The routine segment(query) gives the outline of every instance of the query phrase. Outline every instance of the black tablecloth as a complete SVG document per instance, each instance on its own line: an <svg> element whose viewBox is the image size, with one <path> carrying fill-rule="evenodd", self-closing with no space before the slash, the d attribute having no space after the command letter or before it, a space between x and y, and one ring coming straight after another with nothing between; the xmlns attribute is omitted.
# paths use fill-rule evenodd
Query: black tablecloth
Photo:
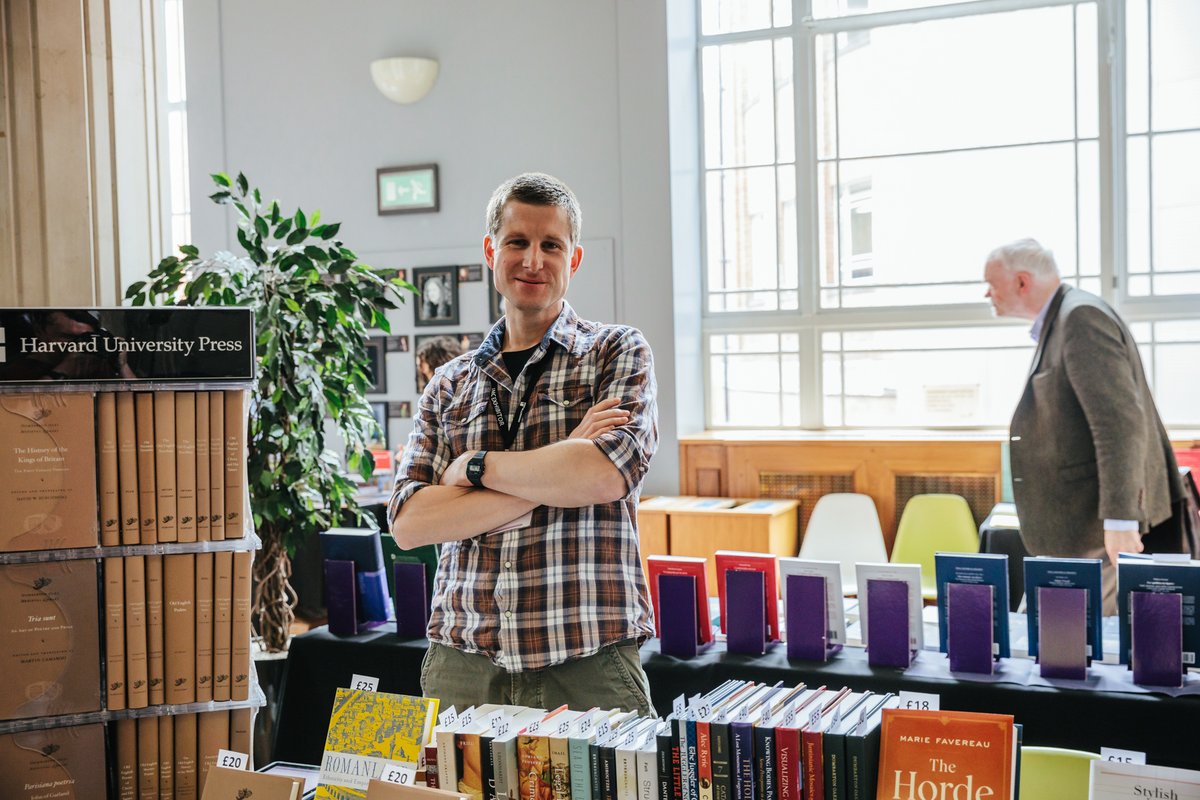
<svg viewBox="0 0 1200 800"><path fill-rule="evenodd" d="M1146 752L1150 764L1200 769L1200 743L1195 732L1200 720L1200 698L1102 692L911 677L899 670L871 668L862 649L848 648L827 663L789 662L782 644L760 658L727 654L720 642L691 661L660 655L656 639L642 646L641 659L650 681L653 699L660 713L669 712L673 697L707 691L728 678L797 682L880 692L918 691L940 694L942 708L1012 714L1024 727L1024 744L1077 748L1097 752L1105 746ZM336 687L349 685L352 673L380 678L379 690L419 695L420 664L426 649L426 640L400 641L391 625L371 633L345 638L333 637L324 627L293 638L282 690L273 759L319 764Z"/></svg>

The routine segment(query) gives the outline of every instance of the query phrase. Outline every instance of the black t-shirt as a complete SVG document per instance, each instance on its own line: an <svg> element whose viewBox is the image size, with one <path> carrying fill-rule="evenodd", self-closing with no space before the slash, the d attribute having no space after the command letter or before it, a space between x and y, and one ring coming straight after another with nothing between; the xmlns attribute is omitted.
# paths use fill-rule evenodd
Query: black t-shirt
<svg viewBox="0 0 1200 800"><path fill-rule="evenodd" d="M524 366L537 348L537 345L520 351L509 351L501 353L509 376L515 381Z"/></svg>

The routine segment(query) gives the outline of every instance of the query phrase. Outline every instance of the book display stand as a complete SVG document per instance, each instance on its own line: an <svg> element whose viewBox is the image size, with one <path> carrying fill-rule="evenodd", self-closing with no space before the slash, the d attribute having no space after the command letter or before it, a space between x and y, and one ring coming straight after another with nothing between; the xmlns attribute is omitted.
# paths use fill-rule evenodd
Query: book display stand
<svg viewBox="0 0 1200 800"><path fill-rule="evenodd" d="M1087 636L1087 590L1082 588L1041 586L1036 588L1039 611L1037 635L1040 670L1042 677L1075 680L1086 680L1088 661Z"/></svg>
<svg viewBox="0 0 1200 800"><path fill-rule="evenodd" d="M44 617L45 631L0 626L0 654L8 685L26 699L16 704L0 689L0 748L38 735L63 756L55 768L98 796L170 796L195 798L219 748L251 753L252 710L266 704L251 659L251 579L253 552L262 545L253 528L245 470L249 392L255 376L253 318L249 309L0 309L0 575L15 606L61 609ZM0 792L44 779L44 764L4 761Z"/></svg>
<svg viewBox="0 0 1200 800"><path fill-rule="evenodd" d="M768 639L765 578L762 572L755 570L742 570L732 569L725 572L726 600L726 611L729 617L726 627L727 652L751 655L761 655L765 653ZM777 598L770 598L773 602L778 603Z"/></svg>
<svg viewBox="0 0 1200 800"><path fill-rule="evenodd" d="M430 611L428 602L426 564L420 561L397 561L393 563L395 594L394 603L397 633L400 638L411 639L422 639L426 634Z"/></svg>
<svg viewBox="0 0 1200 800"><path fill-rule="evenodd" d="M993 632L993 616L994 586L987 584L948 583L946 588L947 594L947 650L951 672L966 672L990 675L993 671L993 654L995 647Z"/></svg>
<svg viewBox="0 0 1200 800"><path fill-rule="evenodd" d="M909 614L909 585L903 581L870 579L867 583L867 604L870 623L866 645L869 664L873 667L889 667L908 668L911 664L914 654L910 647Z"/></svg>
<svg viewBox="0 0 1200 800"><path fill-rule="evenodd" d="M841 645L831 645L829 639L830 625L826 577L812 575L788 575L784 579L786 585L787 657L791 659L825 662L835 653L841 649Z"/></svg>
<svg viewBox="0 0 1200 800"><path fill-rule="evenodd" d="M1185 673L1182 658L1183 595L1176 593L1162 593L1135 591L1130 593L1131 629L1131 660L1134 684L1169 687L1182 687Z"/></svg>
<svg viewBox="0 0 1200 800"><path fill-rule="evenodd" d="M703 647L697 632L701 622L697 617L698 611L696 599L696 578L690 575L679 575L663 574L658 576L659 622L661 632L660 649L663 654L685 659L694 658Z"/></svg>

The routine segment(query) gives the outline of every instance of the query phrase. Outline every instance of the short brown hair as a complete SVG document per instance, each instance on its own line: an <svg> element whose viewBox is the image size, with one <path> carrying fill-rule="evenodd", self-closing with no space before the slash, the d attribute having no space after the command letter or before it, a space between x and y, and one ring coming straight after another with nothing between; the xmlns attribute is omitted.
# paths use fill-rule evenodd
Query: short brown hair
<svg viewBox="0 0 1200 800"><path fill-rule="evenodd" d="M499 232L503 211L508 202L515 201L538 206L558 206L567 212L571 229L571 246L578 245L581 237L582 215L580 204L571 189L563 181L544 173L532 172L522 174L505 181L493 193L487 207L485 222L487 234L494 239Z"/></svg>

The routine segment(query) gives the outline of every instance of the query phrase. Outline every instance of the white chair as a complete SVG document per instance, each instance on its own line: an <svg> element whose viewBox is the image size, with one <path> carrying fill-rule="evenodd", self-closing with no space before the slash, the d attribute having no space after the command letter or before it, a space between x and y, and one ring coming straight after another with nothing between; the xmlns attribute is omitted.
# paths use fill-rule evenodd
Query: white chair
<svg viewBox="0 0 1200 800"><path fill-rule="evenodd" d="M844 595L855 595L857 591L855 564L859 562L887 563L888 556L876 508L872 499L868 495L851 493L832 493L820 497L813 510L800 547L799 558L840 562Z"/></svg>

